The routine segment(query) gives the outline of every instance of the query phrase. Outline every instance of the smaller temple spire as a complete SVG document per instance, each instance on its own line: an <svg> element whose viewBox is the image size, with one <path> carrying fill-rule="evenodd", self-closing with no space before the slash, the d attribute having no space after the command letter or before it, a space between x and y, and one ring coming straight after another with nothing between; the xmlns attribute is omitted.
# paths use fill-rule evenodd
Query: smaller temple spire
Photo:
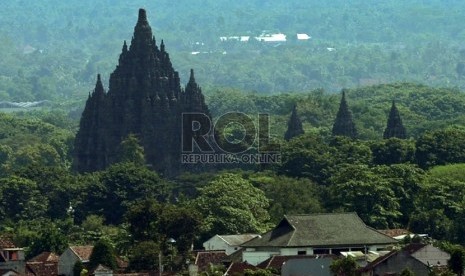
<svg viewBox="0 0 465 276"><path fill-rule="evenodd" d="M201 90L199 86L197 85L194 74L194 70L192 68L190 71L190 77L185 90L186 94L194 94L200 92L201 92Z"/></svg>
<svg viewBox="0 0 465 276"><path fill-rule="evenodd" d="M105 92L104 93L104 88L101 80L101 76L99 73L97 76L97 80L96 85L94 90L94 94L104 94Z"/></svg>
<svg viewBox="0 0 465 276"><path fill-rule="evenodd" d="M304 134L304 129L303 131L302 123L297 113L297 106L295 103L288 122L288 127L286 132L283 138L287 141L291 140L291 139L300 135Z"/></svg>
<svg viewBox="0 0 465 276"><path fill-rule="evenodd" d="M165 46L164 41L162 38L160 46L160 50L161 52L165 52Z"/></svg>
<svg viewBox="0 0 465 276"><path fill-rule="evenodd" d="M126 40L124 40L123 49L122 47L122 52L125 53L128 51L128 48Z"/></svg>
<svg viewBox="0 0 465 276"><path fill-rule="evenodd" d="M349 109L346 99L346 89L342 89L342 96L338 112L337 113L336 118L333 125L332 134L334 136L345 136L353 138L357 138L357 133L355 125L353 121L352 114Z"/></svg>
<svg viewBox="0 0 465 276"><path fill-rule="evenodd" d="M406 139L407 137L405 127L404 127L401 119L400 114L395 104L395 102L393 99L391 109L389 115L386 128L384 132L383 137L385 139L393 138L393 137L401 139Z"/></svg>
<svg viewBox="0 0 465 276"><path fill-rule="evenodd" d="M194 69L190 69L190 75L189 82L194 82L195 84Z"/></svg>
<svg viewBox="0 0 465 276"><path fill-rule="evenodd" d="M191 69L191 71L188 84L188 86L190 82L192 84L196 86L197 86L197 82L195 80L194 73L194 69Z"/></svg>

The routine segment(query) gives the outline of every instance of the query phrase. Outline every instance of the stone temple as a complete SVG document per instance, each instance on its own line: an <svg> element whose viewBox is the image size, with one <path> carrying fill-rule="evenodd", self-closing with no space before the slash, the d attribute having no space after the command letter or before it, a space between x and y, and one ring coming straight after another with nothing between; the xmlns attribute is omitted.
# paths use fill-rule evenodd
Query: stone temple
<svg viewBox="0 0 465 276"><path fill-rule="evenodd" d="M182 114L192 112L202 113L211 119L210 113L206 104L201 90L195 81L193 69L191 70L190 78L186 86L182 89L178 72L174 70L163 41L158 46L153 35L144 9L140 9L138 19L130 45L124 42L116 69L110 74L108 90L106 93L99 74L94 91L89 96L81 118L79 131L76 136L73 166L77 172L91 172L105 169L108 165L117 162L117 151L122 141L131 134L135 135L144 149L146 164L162 174L168 176L176 175L184 169L181 163L182 123Z"/></svg>

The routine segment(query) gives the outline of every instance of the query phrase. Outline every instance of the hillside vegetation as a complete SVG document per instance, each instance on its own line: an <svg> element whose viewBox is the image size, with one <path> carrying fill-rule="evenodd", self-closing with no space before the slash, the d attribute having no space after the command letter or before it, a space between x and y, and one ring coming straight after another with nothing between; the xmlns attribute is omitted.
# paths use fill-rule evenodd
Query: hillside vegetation
<svg viewBox="0 0 465 276"><path fill-rule="evenodd" d="M343 88L371 84L410 81L445 87L462 87L465 73L465 56L461 42L465 35L462 26L465 8L463 1L390 1L386 2L346 1L341 0L328 2L312 1L218 1L205 0L183 1L176 5L169 1L100 1L96 3L89 1L51 1L39 0L31 3L17 0L3 3L0 12L0 24L7 27L0 32L0 100L28 101L33 100L84 99L94 82L97 73L101 73L105 81L114 68L124 40L130 41L138 7L146 7L158 42L163 39L183 82L187 82L189 68L196 68L199 83L207 90L217 87L232 87L266 94L291 91L302 92L323 88L333 93ZM264 33L280 33L287 34L287 43L260 43L252 38ZM229 41L221 43L220 36L251 36L250 42ZM313 38L306 41L296 41L296 33L306 33Z"/></svg>

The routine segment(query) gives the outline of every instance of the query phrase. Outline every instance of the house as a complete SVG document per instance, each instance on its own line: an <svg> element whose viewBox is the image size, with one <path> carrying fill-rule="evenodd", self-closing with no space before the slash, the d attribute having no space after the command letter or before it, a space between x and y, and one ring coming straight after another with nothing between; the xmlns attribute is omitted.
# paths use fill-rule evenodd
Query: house
<svg viewBox="0 0 465 276"><path fill-rule="evenodd" d="M241 245L245 250L242 256L242 260L255 265L269 258L274 255L289 256L300 255L312 255L329 254L338 255L343 251L381 251L388 247L398 243L398 241L367 226L356 213L326 213L324 214L298 215L286 216L272 230Z"/></svg>
<svg viewBox="0 0 465 276"><path fill-rule="evenodd" d="M230 255L235 252L241 249L240 245L258 236L258 234L241 234L239 235L216 235L205 242L203 244L204 249L208 251L211 250L225 250L226 255Z"/></svg>
<svg viewBox="0 0 465 276"><path fill-rule="evenodd" d="M195 252L195 261L193 265L191 265L193 269L198 270L196 271L201 272L207 270L210 265L224 265L223 261L227 256L224 250L221 250L217 251L199 251Z"/></svg>
<svg viewBox="0 0 465 276"><path fill-rule="evenodd" d="M280 270L282 276L303 275L310 275L329 276L333 275L330 270L330 266L334 259L334 257L324 257L322 258L292 258L283 264Z"/></svg>
<svg viewBox="0 0 465 276"><path fill-rule="evenodd" d="M297 40L308 40L312 38L308 35L309 34L304 33L297 33Z"/></svg>
<svg viewBox="0 0 465 276"><path fill-rule="evenodd" d="M263 42L286 42L286 35L282 33L279 33L271 34L264 33L259 36L254 38L257 40Z"/></svg>
<svg viewBox="0 0 465 276"><path fill-rule="evenodd" d="M1 271L0 275L21 275L25 274L26 268L25 256L23 248L17 247L8 237L0 236L0 271Z"/></svg>
<svg viewBox="0 0 465 276"><path fill-rule="evenodd" d="M241 263L231 263L226 270L226 271L224 274L224 276L231 276L244 275L245 271L245 270L249 270L254 271L258 269L257 267L249 264L245 262Z"/></svg>
<svg viewBox="0 0 465 276"><path fill-rule="evenodd" d="M389 275L400 274L405 268L409 268L416 275L428 275L430 271L433 267L443 267L447 266L447 262L450 258L449 254L429 244L410 244L400 250L393 251L388 254L378 258L360 270L362 276Z"/></svg>
<svg viewBox="0 0 465 276"><path fill-rule="evenodd" d="M410 239L411 239L417 236L417 237L424 238L428 238L428 235L426 234L415 234L405 229L385 229L383 230L378 230L378 231L391 237L395 239L400 241L404 240L408 235Z"/></svg>
<svg viewBox="0 0 465 276"><path fill-rule="evenodd" d="M90 275L95 276L113 276L113 270L107 267L100 264L90 273Z"/></svg>
<svg viewBox="0 0 465 276"><path fill-rule="evenodd" d="M80 261L84 264L88 263L91 254L94 246L70 246L60 255L58 263L58 274L66 276L73 276L73 269L76 262Z"/></svg>
<svg viewBox="0 0 465 276"><path fill-rule="evenodd" d="M28 275L39 276L54 276L58 275L58 264L59 256L51 252L44 252L32 258L26 262L26 269Z"/></svg>
<svg viewBox="0 0 465 276"><path fill-rule="evenodd" d="M281 274L288 273L285 275L307 275L310 271L310 275L326 275L329 271L329 266L336 256L332 255L316 255L280 256L276 255L271 257L257 265L258 268L265 269L271 269L272 271L281 272ZM305 268L307 273L302 273L299 268Z"/></svg>

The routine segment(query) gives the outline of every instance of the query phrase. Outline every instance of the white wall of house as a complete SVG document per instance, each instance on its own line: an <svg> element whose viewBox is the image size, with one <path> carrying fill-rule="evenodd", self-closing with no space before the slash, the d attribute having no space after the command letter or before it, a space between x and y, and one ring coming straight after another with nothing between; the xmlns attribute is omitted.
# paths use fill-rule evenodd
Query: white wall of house
<svg viewBox="0 0 465 276"><path fill-rule="evenodd" d="M309 247L305 248L305 247L301 248L280 248L280 255L285 256L304 255L313 255L313 248Z"/></svg>
<svg viewBox="0 0 465 276"><path fill-rule="evenodd" d="M247 251L247 250L242 252L242 261L245 261L250 264L255 265L256 265L264 261L269 258L273 255L279 255L279 251Z"/></svg>
<svg viewBox="0 0 465 276"><path fill-rule="evenodd" d="M211 238L202 244L206 251L207 250L224 250L227 255L229 255L240 249L240 247L236 246L238 247L231 246L224 240L220 237L220 236L216 235Z"/></svg>
<svg viewBox="0 0 465 276"><path fill-rule="evenodd" d="M304 255L314 255L313 247L298 247L296 248L276 248L260 251L253 248L246 248L242 255L242 260L246 261L250 264L255 265L267 259L273 255L289 256ZM366 251L378 251L386 247L383 245L376 245L372 246L368 246ZM363 248L363 246L355 246L353 248L349 247L346 248L350 250L357 248ZM328 248L331 254L333 253L332 249Z"/></svg>
<svg viewBox="0 0 465 276"><path fill-rule="evenodd" d="M73 269L75 264L79 259L72 250L68 247L62 254L59 258L58 267L58 274L60 275L69 276L73 276Z"/></svg>

